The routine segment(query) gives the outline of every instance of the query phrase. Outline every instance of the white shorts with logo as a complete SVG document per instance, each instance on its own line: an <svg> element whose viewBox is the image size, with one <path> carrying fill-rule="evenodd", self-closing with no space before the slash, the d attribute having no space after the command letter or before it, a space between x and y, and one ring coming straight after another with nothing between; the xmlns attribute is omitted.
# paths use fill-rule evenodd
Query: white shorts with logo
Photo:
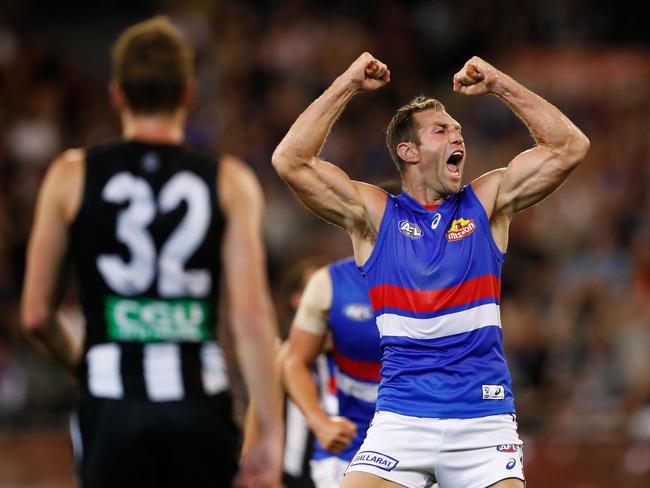
<svg viewBox="0 0 650 488"><path fill-rule="evenodd" d="M343 480L343 477L350 462L334 456L323 459L310 461L311 478L316 488L338 488L341 484Z"/></svg>
<svg viewBox="0 0 650 488"><path fill-rule="evenodd" d="M376 413L362 445L347 469L346 474L357 471L367 472L411 488L431 487L435 479L441 488L485 488L503 479L514 478L524 480L522 442L517 433L516 417L510 414L498 415L469 419L443 419L412 417L383 411Z"/></svg>

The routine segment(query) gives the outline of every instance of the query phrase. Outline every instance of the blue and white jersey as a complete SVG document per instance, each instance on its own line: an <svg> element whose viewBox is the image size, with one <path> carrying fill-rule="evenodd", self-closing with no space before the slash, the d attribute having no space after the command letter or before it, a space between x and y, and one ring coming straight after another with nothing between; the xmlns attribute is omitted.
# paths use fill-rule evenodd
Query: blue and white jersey
<svg viewBox="0 0 650 488"><path fill-rule="evenodd" d="M328 324L332 332L334 348L333 354L335 366L335 382L330 386L335 386L338 403L338 415L349 419L357 425L357 435L351 444L341 453L336 456L347 461L351 460L365 438L367 430L374 414L380 375L380 339L368 293L367 283L351 257L331 264L328 268L332 282L332 302L328 319ZM317 444L313 458L317 460L335 455L324 450Z"/></svg>
<svg viewBox="0 0 650 488"><path fill-rule="evenodd" d="M376 244L367 262L361 268L367 278L371 300L381 336L382 364L377 410L418 417L437 418L471 418L515 412L510 376L502 346L502 333L499 308L501 271L504 255L494 242L486 212L469 184L459 192L450 196L437 208L426 209L406 193L396 196L389 195Z"/></svg>

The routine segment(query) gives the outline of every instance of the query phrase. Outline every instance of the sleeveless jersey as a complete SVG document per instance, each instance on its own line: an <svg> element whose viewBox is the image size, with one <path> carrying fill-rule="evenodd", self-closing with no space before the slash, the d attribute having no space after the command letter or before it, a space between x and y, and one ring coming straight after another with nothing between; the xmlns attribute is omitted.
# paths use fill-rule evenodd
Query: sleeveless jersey
<svg viewBox="0 0 650 488"><path fill-rule="evenodd" d="M471 418L515 412L510 376L503 350L499 305L501 269L504 256L493 240L487 215L470 185L450 196L436 210L427 210L406 193L396 196L389 195L375 246L367 262L361 268L366 275L370 289L370 296L381 338L382 366L377 409L410 416L434 418Z"/></svg>
<svg viewBox="0 0 650 488"><path fill-rule="evenodd" d="M71 254L78 280L81 302L86 322L86 334L81 372L88 394L102 398L144 398L154 401L178 400L194 396L213 395L227 390L227 379L222 352L215 341L217 293L221 273L220 256L224 221L216 195L217 160L180 145L152 144L130 141L90 148L86 154L84 192L79 212L71 228Z"/></svg>
<svg viewBox="0 0 650 488"><path fill-rule="evenodd" d="M357 425L357 435L350 445L337 456L348 461L352 459L363 441L375 411L381 364L380 340L368 294L367 282L351 257L332 264L328 267L332 282L332 302L328 319L328 323L333 335L335 372L335 384L338 401L338 415L348 418ZM316 448L314 459L332 456L332 453Z"/></svg>

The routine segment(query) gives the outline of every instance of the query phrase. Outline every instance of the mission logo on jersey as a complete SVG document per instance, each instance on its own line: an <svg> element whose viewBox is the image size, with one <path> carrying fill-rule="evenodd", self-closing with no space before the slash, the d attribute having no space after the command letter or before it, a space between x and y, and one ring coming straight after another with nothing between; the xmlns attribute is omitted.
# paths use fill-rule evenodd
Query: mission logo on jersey
<svg viewBox="0 0 650 488"><path fill-rule="evenodd" d="M457 241L470 234L476 229L476 225L472 219L466 219L460 218L453 221L449 229L446 234L447 240L451 242L453 241Z"/></svg>

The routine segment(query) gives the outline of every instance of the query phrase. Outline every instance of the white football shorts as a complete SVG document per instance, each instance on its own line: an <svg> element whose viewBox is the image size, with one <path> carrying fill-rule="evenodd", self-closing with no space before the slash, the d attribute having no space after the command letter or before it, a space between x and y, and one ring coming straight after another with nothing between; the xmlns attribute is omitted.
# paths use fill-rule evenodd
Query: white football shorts
<svg viewBox="0 0 650 488"><path fill-rule="evenodd" d="M350 464L345 474L357 471L367 472L411 488L431 487L435 479L441 488L485 488L501 480L512 478L524 479L522 442L517 433L516 416L511 414L498 415L469 419L443 419L412 417L381 411L376 413L362 445Z"/></svg>

